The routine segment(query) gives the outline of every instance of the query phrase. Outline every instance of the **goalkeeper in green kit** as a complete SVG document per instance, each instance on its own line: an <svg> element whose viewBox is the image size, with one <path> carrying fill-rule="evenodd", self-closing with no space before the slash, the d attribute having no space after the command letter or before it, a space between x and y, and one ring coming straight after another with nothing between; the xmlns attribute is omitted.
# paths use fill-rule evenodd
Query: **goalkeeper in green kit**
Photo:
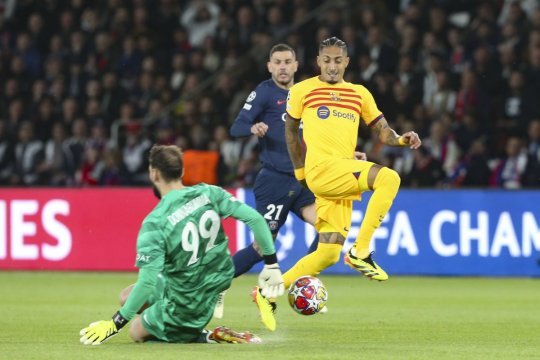
<svg viewBox="0 0 540 360"><path fill-rule="evenodd" d="M278 264L271 234L265 221L257 211L238 201L222 188L205 184L186 187L181 182L183 171L182 153L179 147L154 145L149 154L149 171L154 193L162 200L144 220L138 236L136 265L139 269L138 279L127 296L127 300L111 319L95 322L80 331L81 342L86 345L98 345L116 334L132 319L129 336L136 342L151 340L181 343L258 343L261 339L248 332L237 332L222 326L211 331L204 329L212 317L218 294L230 287L234 274L234 267L228 248L228 240L221 225L221 218L232 217L246 223L253 232L264 256L265 265L258 279L263 295L270 298L282 295L284 291L282 275Z"/></svg>

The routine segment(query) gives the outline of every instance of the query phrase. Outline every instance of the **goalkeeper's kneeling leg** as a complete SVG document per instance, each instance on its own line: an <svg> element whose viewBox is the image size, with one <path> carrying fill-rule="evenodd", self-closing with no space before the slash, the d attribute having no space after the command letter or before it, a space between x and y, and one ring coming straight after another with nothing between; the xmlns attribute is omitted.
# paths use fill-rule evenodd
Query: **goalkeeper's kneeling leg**
<svg viewBox="0 0 540 360"><path fill-rule="evenodd" d="M141 343L154 338L154 336L149 333L148 332L144 327L140 316L137 316L132 322L129 333L129 335L134 342Z"/></svg>
<svg viewBox="0 0 540 360"><path fill-rule="evenodd" d="M127 287L122 290L121 291L119 295L119 301L121 306L123 306L127 300L134 286L134 284L131 285Z"/></svg>

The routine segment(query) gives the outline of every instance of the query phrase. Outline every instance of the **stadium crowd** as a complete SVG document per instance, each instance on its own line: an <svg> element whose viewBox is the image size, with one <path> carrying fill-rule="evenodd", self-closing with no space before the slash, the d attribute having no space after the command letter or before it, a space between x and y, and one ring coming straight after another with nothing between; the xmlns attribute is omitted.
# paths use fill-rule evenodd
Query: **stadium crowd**
<svg viewBox="0 0 540 360"><path fill-rule="evenodd" d="M345 79L366 85L380 108L399 133L415 128L425 142L421 151L385 147L364 127L360 134L359 149L367 153L369 159L398 170L406 187L500 187L510 189L540 186L540 2L536 0L463 1L457 0L320 1L310 0L196 0L192 1L158 0L0 0L0 186L98 186L147 184L147 153L153 143L177 144L190 154L190 167L204 164L203 179L225 186L252 186L258 167L256 139L234 139L229 136L229 127L254 85L269 77L261 55L273 44L281 41L295 47L300 66L296 81L317 75L316 58L319 41L336 35L346 41L351 60Z"/></svg>

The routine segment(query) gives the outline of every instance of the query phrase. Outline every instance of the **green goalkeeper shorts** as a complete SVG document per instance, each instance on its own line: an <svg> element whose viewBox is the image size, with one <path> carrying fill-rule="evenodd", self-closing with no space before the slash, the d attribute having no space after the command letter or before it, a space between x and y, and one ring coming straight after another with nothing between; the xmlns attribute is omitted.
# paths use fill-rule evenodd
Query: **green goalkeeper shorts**
<svg viewBox="0 0 540 360"><path fill-rule="evenodd" d="M187 343L198 342L201 332L202 334L203 329L186 326L190 321L186 321L183 323L176 320L174 325L167 321L168 315L165 310L165 304L166 300L160 299L153 304L142 313L141 316L142 323L144 327L148 332L159 340L167 342L180 343Z"/></svg>
<svg viewBox="0 0 540 360"><path fill-rule="evenodd" d="M144 310L141 316L142 323L145 329L152 335L161 341L179 343L184 343L199 342L203 328L196 328L188 325L192 324L191 318L186 321L179 321L175 318L172 322L166 311L166 307L168 300L164 298L167 288L166 279L160 274L158 277L155 290L148 302L150 306Z"/></svg>

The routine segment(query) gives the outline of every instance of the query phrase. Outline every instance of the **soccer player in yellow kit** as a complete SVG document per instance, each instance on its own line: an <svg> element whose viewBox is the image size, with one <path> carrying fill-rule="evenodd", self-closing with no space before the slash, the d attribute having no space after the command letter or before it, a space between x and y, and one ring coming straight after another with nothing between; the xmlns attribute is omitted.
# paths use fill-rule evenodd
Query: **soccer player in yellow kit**
<svg viewBox="0 0 540 360"><path fill-rule="evenodd" d="M400 176L393 170L368 161L360 161L354 158L360 120L377 133L379 138L384 144L392 146L407 146L414 150L421 146L421 140L415 132L409 131L400 136L389 126L384 116L378 108L371 93L363 86L343 81L343 76L349 61L346 44L335 36L323 41L319 46L317 62L322 74L296 84L289 90L285 131L288 150L295 170L295 177L315 194L317 218L315 226L320 235L318 249L301 259L283 276L286 288L298 277L305 275L316 275L339 260L341 251L351 225L352 200L360 200L362 192L373 190L373 194L367 205L367 209L354 245L345 255L346 264L371 279L382 281L388 279L386 272L373 261L369 248L372 236L389 210L400 186ZM306 155L304 160L298 131L301 120L303 124L303 136L306 146Z"/></svg>

